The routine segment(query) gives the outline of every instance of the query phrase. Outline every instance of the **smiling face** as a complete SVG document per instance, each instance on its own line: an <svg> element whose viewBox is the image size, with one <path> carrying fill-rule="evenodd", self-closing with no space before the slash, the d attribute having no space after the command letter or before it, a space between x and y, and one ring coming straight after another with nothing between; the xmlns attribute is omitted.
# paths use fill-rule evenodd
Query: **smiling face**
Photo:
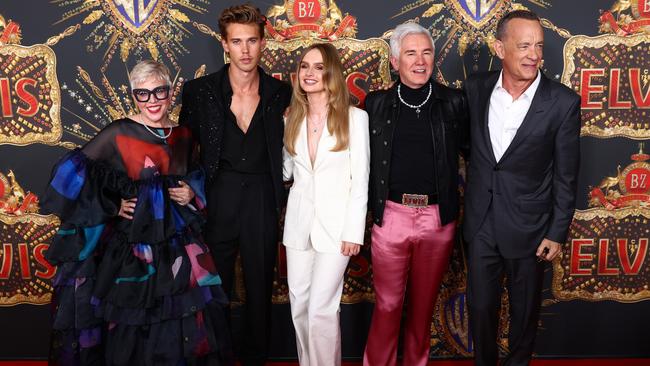
<svg viewBox="0 0 650 366"><path fill-rule="evenodd" d="M391 63L394 69L399 72L400 81L410 88L420 88L428 83L433 72L434 54L434 48L430 38L426 34L408 34L402 39L399 56L391 56Z"/></svg>
<svg viewBox="0 0 650 366"><path fill-rule="evenodd" d="M300 63L298 76L300 87L306 94L311 95L322 93L327 93L324 76L326 72L322 54L319 49L313 49L307 52Z"/></svg>
<svg viewBox="0 0 650 366"><path fill-rule="evenodd" d="M171 92L167 92L167 97L161 100L157 99L156 94L151 94L148 101L144 102L141 102L134 98L137 106L140 111L139 114L143 123L151 125L164 125L169 107L171 103ZM163 80L157 78L149 77L143 82L137 83L134 89L146 89L150 91L160 88L169 87ZM164 95L165 94L159 91L159 96Z"/></svg>
<svg viewBox="0 0 650 366"><path fill-rule="evenodd" d="M227 38L222 40L222 45L224 49L229 55L231 65L243 72L250 72L256 69L261 57L262 52L265 42L262 36L259 32L259 27L255 24L251 24L229 23L226 28Z"/></svg>
<svg viewBox="0 0 650 366"><path fill-rule="evenodd" d="M495 50L498 56L502 61L503 67L504 83L507 80L514 82L533 82L537 76L541 63L543 55L544 36L542 28L539 21L517 18L511 20L506 24L503 39L495 41Z"/></svg>

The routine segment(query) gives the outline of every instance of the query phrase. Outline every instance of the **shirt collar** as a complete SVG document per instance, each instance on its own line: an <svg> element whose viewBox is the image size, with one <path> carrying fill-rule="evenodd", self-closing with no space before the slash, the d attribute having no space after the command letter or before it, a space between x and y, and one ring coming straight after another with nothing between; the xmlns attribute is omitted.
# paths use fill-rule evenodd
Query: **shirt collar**
<svg viewBox="0 0 650 366"><path fill-rule="evenodd" d="M530 100L532 100L541 81L541 71L538 70L537 76L531 85L526 89L522 95L524 95ZM495 86L494 90L502 90L507 92L503 87L503 71L500 71L499 77Z"/></svg>

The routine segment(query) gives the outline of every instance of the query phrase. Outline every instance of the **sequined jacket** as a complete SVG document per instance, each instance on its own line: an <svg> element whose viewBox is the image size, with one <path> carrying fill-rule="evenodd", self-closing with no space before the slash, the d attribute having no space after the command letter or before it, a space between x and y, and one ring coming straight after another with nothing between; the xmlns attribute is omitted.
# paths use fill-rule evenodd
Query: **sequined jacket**
<svg viewBox="0 0 650 366"><path fill-rule="evenodd" d="M206 176L206 186L210 186L214 182L219 166L220 157L223 141L224 124L226 120L226 106L224 102L222 83L226 80L229 64L226 64L223 68L214 73L186 82L183 88L182 99L182 106L179 118L179 124L189 126L194 136L198 138L200 146L200 160ZM262 110L262 117L270 160L271 173L275 195L276 208L279 212L285 201L285 192L282 179L282 154L284 127L283 114L289 104L291 96L291 89L289 85L266 74L262 69L258 68L260 75L262 88L260 101Z"/></svg>

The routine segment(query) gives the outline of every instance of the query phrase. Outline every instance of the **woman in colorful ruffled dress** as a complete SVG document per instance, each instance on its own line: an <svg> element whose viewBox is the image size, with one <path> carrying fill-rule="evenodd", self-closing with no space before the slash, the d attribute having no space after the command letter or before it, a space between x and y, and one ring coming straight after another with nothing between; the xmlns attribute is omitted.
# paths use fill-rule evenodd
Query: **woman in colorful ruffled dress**
<svg viewBox="0 0 650 366"><path fill-rule="evenodd" d="M227 300L207 246L200 239L201 217L199 211L205 202L201 172L192 165L195 148L190 130L172 124L167 115L171 100L169 70L163 65L152 60L137 63L129 75L134 99L140 113L114 121L80 149L67 154L56 166L43 201L44 210L59 215L61 226L45 257L58 268L54 283L54 304L51 364L70 365L228 365L232 363L229 338L224 312Z"/></svg>

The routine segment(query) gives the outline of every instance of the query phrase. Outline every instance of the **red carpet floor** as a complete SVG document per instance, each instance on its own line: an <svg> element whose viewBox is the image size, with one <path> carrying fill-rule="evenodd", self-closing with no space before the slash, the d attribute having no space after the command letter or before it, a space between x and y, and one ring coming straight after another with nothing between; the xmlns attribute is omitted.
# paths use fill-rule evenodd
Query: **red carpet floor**
<svg viewBox="0 0 650 366"><path fill-rule="evenodd" d="M550 360L543 360L537 359L532 362L531 366L650 366L650 359L572 359ZM48 364L43 361L0 361L0 366L45 366ZM461 360L463 361L431 361L428 366L473 366L471 361ZM279 362L268 363L268 366L297 366L297 363ZM342 366L361 366L361 362L344 362Z"/></svg>

